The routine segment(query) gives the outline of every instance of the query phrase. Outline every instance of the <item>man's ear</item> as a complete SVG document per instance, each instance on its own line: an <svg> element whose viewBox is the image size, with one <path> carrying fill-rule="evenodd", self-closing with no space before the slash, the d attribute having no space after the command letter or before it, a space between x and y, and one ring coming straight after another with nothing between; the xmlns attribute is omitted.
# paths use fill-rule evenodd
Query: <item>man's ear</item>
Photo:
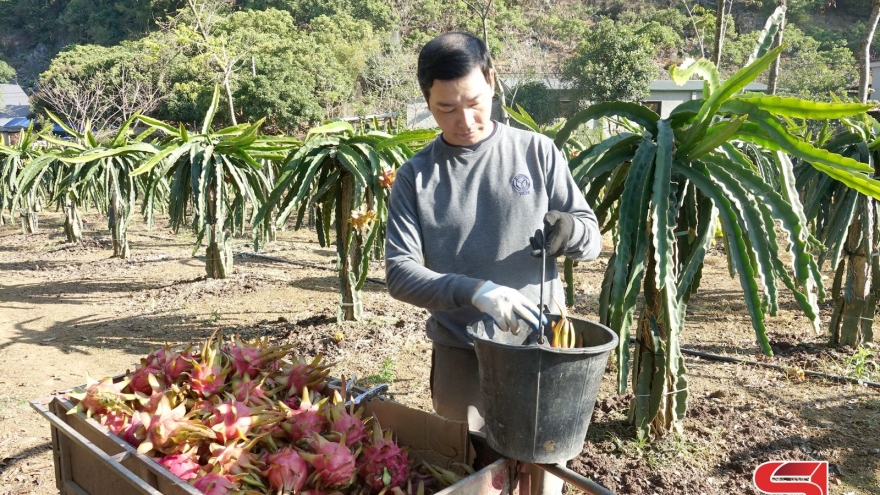
<svg viewBox="0 0 880 495"><path fill-rule="evenodd" d="M492 91L494 92L495 90L495 72L494 68L489 68L488 75L488 82Z"/></svg>

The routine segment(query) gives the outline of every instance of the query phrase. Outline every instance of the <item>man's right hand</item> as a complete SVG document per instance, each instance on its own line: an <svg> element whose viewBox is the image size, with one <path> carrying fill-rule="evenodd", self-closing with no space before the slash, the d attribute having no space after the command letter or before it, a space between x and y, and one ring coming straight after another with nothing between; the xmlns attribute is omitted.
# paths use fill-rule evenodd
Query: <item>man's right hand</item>
<svg viewBox="0 0 880 495"><path fill-rule="evenodd" d="M533 329L538 330L538 317L539 311L537 305L516 290L509 287L500 286L488 280L481 283L476 290L472 298L472 304L485 314L492 318L498 327L503 331L517 330L518 326L517 317L523 320Z"/></svg>

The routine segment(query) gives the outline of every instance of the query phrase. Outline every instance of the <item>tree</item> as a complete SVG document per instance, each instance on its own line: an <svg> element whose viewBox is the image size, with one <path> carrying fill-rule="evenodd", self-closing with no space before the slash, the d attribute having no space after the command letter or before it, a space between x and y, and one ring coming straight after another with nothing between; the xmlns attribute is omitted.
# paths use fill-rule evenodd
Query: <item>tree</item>
<svg viewBox="0 0 880 495"><path fill-rule="evenodd" d="M766 315L777 312L780 285L787 287L818 332L818 300L821 289L821 274L811 254L813 247L793 179L790 161L779 160L781 184L778 190L765 182L754 162L732 143L743 141L771 151L803 158L817 169L862 191L880 192L880 182L871 179L857 161L822 150L788 132L784 119L815 117L834 119L860 114L869 107L859 104L829 104L738 93L764 71L782 51L782 47L767 52L722 83L715 67L707 59L669 72L679 85L697 74L707 82L705 97L680 106L665 120L646 108L633 103L615 102L596 104L575 115L557 134L556 143L560 148L574 129L586 121L610 115L622 116L638 124L642 131L619 134L587 149L569 162L574 179L594 192L597 217L615 220L616 248L607 268L600 298L600 320L619 333L618 364L618 391L623 394L630 379L635 393L629 416L641 437L662 435L681 428L688 397L686 372L679 345L689 298L698 290L705 255L714 238L716 223L720 218L731 274L739 277L758 342L765 353L771 354L764 321ZM637 339L633 356L629 351L631 328L639 294L645 299L635 330ZM780 238L788 244L789 258L780 257Z"/></svg>
<svg viewBox="0 0 880 495"><path fill-rule="evenodd" d="M233 6L233 0L186 0L188 12L180 14L176 21L176 27L180 37L195 46L207 68L217 74L217 81L225 90L229 120L235 126L237 122L235 112L232 87L232 78L234 73L250 55L252 48L245 37L237 39L216 34L215 26L223 20L223 14Z"/></svg>
<svg viewBox="0 0 880 495"><path fill-rule="evenodd" d="M873 341L873 323L876 315L878 296L880 292L880 258L877 254L880 244L877 201L853 188L846 183L832 178L813 168L806 160L795 160L798 191L804 199L804 212L816 236L824 245L825 249L819 257L820 267L826 260L835 273L830 294L834 304L829 324L830 344L856 347L863 343ZM836 154L852 157L863 165L863 171L869 171L880 159L880 134L875 120L866 114L841 120L842 128L835 134L827 124L818 134L806 136L822 148Z"/></svg>
<svg viewBox="0 0 880 495"><path fill-rule="evenodd" d="M99 211L107 214L113 252L113 257L129 258L130 252L127 236L127 228L141 186L132 175L135 168L158 150L155 146L144 142L144 138L152 133L152 129L132 139L130 135L132 125L138 114L131 115L119 128L113 136L103 142L99 142L91 131L78 132L50 113L50 117L69 134L74 137L75 141L65 141L47 136L46 139L58 146L60 151L55 159L64 165L60 172L62 176L56 194L56 199L66 198L65 209L67 213L66 230L70 243L79 241L80 220L78 210L87 196L91 195ZM38 177L44 167L32 163L22 174L24 184Z"/></svg>
<svg viewBox="0 0 880 495"><path fill-rule="evenodd" d="M270 189L259 165L249 153L249 149L257 140L262 120L249 124L240 124L213 132L211 126L220 100L220 86L215 84L212 100L199 132L191 134L182 126L175 127L148 117L140 117L141 121L166 135L166 139L161 142L159 151L130 174L133 177L148 173L144 201L150 203L160 191L158 187L170 178L169 215L172 227L176 232L187 221L187 210L192 212L192 228L197 237L194 251L198 250L203 239L207 238L205 262L207 278L226 278L233 270L233 261L228 231L233 228L231 210L248 202L257 210L265 200L264 191Z"/></svg>
<svg viewBox="0 0 880 495"><path fill-rule="evenodd" d="M823 50L819 42L806 34L793 24L787 24L785 34L787 39L783 53L787 55L781 58L778 85L778 94L796 96L807 99L828 101L831 93L844 94L847 89L857 84L857 63L851 50L839 44L834 44Z"/></svg>
<svg viewBox="0 0 880 495"><path fill-rule="evenodd" d="M15 79L16 75L16 71L4 61L0 59L0 83L7 83L11 82Z"/></svg>
<svg viewBox="0 0 880 495"><path fill-rule="evenodd" d="M52 184L51 177L47 176L34 183L32 187L22 188L21 183L21 177L25 168L34 164L44 164L48 166L54 162L54 153L45 151L41 140L48 129L36 133L32 122L26 130L20 131L18 138L15 142L7 145L0 140L0 218L4 209L8 209L11 215L17 209L20 215L23 234L31 234L36 233L38 226L38 213L41 208L41 199L52 195Z"/></svg>
<svg viewBox="0 0 880 495"><path fill-rule="evenodd" d="M550 123L558 117L558 102L554 97L552 92L542 81L532 81L521 84L514 89L513 96L512 105L519 105L534 121L539 126L545 125Z"/></svg>
<svg viewBox="0 0 880 495"><path fill-rule="evenodd" d="M121 124L137 112L152 112L167 95L164 70L168 56L167 52L139 43L124 43L110 48L92 45L77 45L58 54L53 60L48 70L40 75L39 90L35 95L41 106L47 107L76 129L83 131L87 121L99 128Z"/></svg>
<svg viewBox="0 0 880 495"><path fill-rule="evenodd" d="M786 8L786 0L777 0L777 7L775 15L779 15L781 18L777 25L778 26L774 37L772 46L774 47L782 45L782 40L785 24L785 20L784 16ZM773 95L777 93L777 81L779 73L781 53L779 58L777 58L771 66L768 78L768 86L767 93Z"/></svg>
<svg viewBox="0 0 880 495"><path fill-rule="evenodd" d="M256 222L260 223L276 206L280 212L274 222L280 227L296 212L295 229L300 228L305 213L314 208L319 243L324 247L330 244L331 225L335 231L340 298L336 317L340 321L360 320L362 309L360 294L367 275L372 250L383 245L387 213L386 200L396 170L413 154L412 146L422 146L436 136L436 131L410 131L394 136L376 131L365 131L343 121L335 121L310 130L301 148L292 151L285 161L283 169L273 190L257 216Z"/></svg>
<svg viewBox="0 0 880 495"><path fill-rule="evenodd" d="M600 102L617 100L638 101L647 98L649 85L657 75L658 70L653 60L653 47L644 36L637 35L627 26L608 20L603 20L586 32L573 57L563 63L563 78L573 84L581 99L592 102Z"/></svg>
<svg viewBox="0 0 880 495"><path fill-rule="evenodd" d="M858 59L860 71L859 72L858 94L859 100L866 103L868 95L868 87L870 76L871 47L878 22L880 19L880 0L873 0L871 8L871 13L867 22L867 28L865 36L860 46ZM880 80L875 83L880 87Z"/></svg>
<svg viewBox="0 0 880 495"><path fill-rule="evenodd" d="M727 17L733 4L733 0L718 0L716 8L716 17L714 39L711 60L716 67L720 67L723 44L727 27Z"/></svg>

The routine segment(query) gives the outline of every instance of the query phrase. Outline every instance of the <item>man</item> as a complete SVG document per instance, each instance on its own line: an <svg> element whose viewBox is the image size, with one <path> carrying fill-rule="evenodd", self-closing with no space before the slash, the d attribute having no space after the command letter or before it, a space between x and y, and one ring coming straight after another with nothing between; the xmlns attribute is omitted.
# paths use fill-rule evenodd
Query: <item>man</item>
<svg viewBox="0 0 880 495"><path fill-rule="evenodd" d="M546 240L548 289L541 304L552 308L551 295L561 302L564 294L556 270L556 257L564 255L576 260L596 259L602 246L596 218L573 180L565 159L547 136L511 128L491 119L494 75L486 45L476 37L462 33L446 33L425 44L419 55L417 77L429 108L442 134L399 169L390 195L386 248L386 280L391 297L430 310L426 333L433 342L431 386L434 411L447 418L468 421L471 431L484 430L482 397L479 388L477 359L465 327L486 314L504 331L517 326L520 319L534 328L538 325L542 237ZM545 489L545 493L560 492L560 481L556 488Z"/></svg>

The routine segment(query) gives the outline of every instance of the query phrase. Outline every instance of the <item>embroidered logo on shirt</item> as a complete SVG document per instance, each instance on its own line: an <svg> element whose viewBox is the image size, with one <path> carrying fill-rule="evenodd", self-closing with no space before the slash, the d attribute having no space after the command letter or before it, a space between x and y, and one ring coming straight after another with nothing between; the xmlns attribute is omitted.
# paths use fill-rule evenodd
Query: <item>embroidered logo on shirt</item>
<svg viewBox="0 0 880 495"><path fill-rule="evenodd" d="M515 191L520 195L528 195L530 190L531 183L529 178L523 174L516 174L511 181L512 186Z"/></svg>

